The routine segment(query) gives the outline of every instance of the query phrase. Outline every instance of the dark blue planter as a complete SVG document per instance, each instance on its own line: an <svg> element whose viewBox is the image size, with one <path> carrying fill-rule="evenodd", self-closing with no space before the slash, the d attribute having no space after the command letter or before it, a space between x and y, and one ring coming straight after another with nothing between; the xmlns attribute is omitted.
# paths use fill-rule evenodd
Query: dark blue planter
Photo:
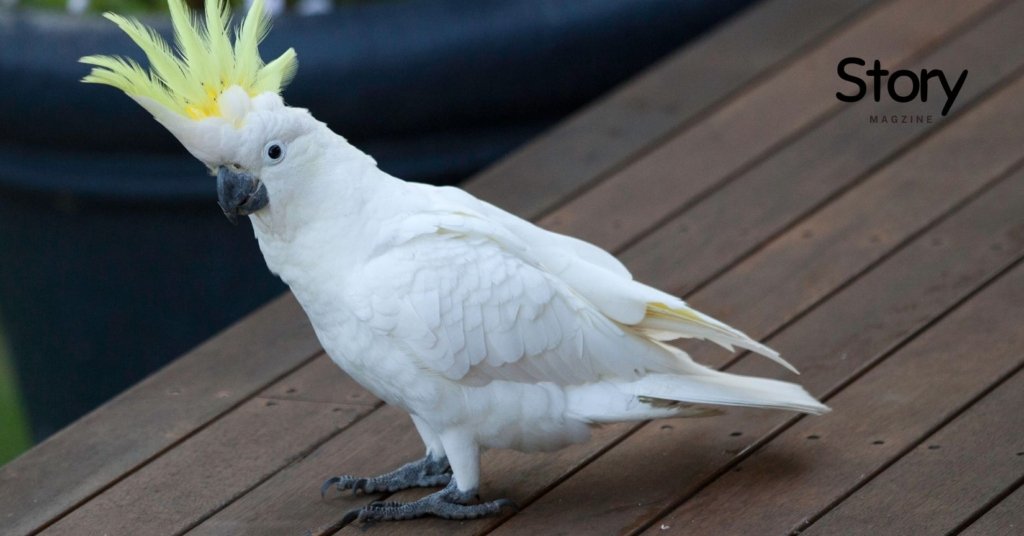
<svg viewBox="0 0 1024 536"><path fill-rule="evenodd" d="M52 15L0 13L0 252L0 311L15 357L36 438L43 438L284 289L266 270L247 224L232 228L216 208L213 180L141 108L112 88L78 84L87 69L75 61L83 54L100 53L140 57L128 39L105 20ZM346 7L325 17L281 17L263 47L264 57L273 57L290 45L299 52L299 75L285 93L286 102L311 109L314 115L376 157L384 169L407 179L439 183L457 182L751 1L747 0L392 0ZM147 21L168 34L166 21Z"/></svg>

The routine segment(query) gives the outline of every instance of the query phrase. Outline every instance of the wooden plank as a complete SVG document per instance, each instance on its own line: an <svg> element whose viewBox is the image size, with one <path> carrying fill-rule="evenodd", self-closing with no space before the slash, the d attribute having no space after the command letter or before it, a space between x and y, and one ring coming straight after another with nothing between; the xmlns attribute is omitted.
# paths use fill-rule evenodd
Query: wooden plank
<svg viewBox="0 0 1024 536"><path fill-rule="evenodd" d="M624 252L621 258L640 281L666 281L666 270L672 270L671 284L677 293L687 294L727 267L732 265L815 208L852 186L869 174L943 126L952 119L938 117L930 124L870 125L870 115L933 114L934 103L898 103L891 101L879 103L866 99L856 104L849 105L837 116L793 142L645 237ZM1024 16L1024 6L1017 2L992 13L931 53L908 61L903 68L939 68L953 74L970 65L970 83L964 85L951 116L968 109L982 95L1024 63L1024 55L1003 53L1020 45L1020 21Z"/></svg>
<svg viewBox="0 0 1024 536"><path fill-rule="evenodd" d="M443 528L439 527L439 531L446 532L451 530L451 524L443 524ZM615 428L616 433L620 434L629 428L620 428ZM538 485L539 486L543 487L543 483L535 483L532 489L536 490ZM485 480L484 489L493 489L486 487L489 485ZM500 461L501 459L500 457L496 457L495 460ZM878 254L881 255L885 251L879 251ZM410 452L410 457L416 454ZM855 269L850 273L856 273L856 269ZM416 530L422 530L419 526ZM871 260L869 259L864 262L868 262ZM975 183L975 187L977 187L977 183Z"/></svg>
<svg viewBox="0 0 1024 536"><path fill-rule="evenodd" d="M378 406L381 402L346 374L324 353L261 393L261 397L288 400L295 400L341 404Z"/></svg>
<svg viewBox="0 0 1024 536"><path fill-rule="evenodd" d="M1019 485L1015 491L996 505L962 532L961 536L1017 536L1024 531L1024 485ZM1024 457L1024 447L1016 455Z"/></svg>
<svg viewBox="0 0 1024 536"><path fill-rule="evenodd" d="M905 534L949 534L1024 477L1024 456L1016 455L1024 446L1024 411L1024 373L1019 371L947 425L918 445L914 449L803 532L810 535L844 534L850 536L886 533ZM991 361L982 347L958 356L965 360Z"/></svg>
<svg viewBox="0 0 1024 536"><path fill-rule="evenodd" d="M600 177L657 144L676 129L700 116L710 107L739 94L767 70L774 69L803 48L823 39L837 27L872 3L867 0L774 0L753 6L724 25L652 67L613 93L599 100L470 180L466 186L468 190L522 217L534 218L556 206Z"/></svg>
<svg viewBox="0 0 1024 536"><path fill-rule="evenodd" d="M117 534L139 535L177 533L208 516L268 478L371 411L379 405L337 403L291 399L256 397L248 401L153 461L135 471L43 531L46 535ZM300 384L303 370L285 377L261 393L272 396ZM347 378L341 385L362 393L361 401L371 396ZM346 401L348 397L342 394L337 399Z"/></svg>
<svg viewBox="0 0 1024 536"><path fill-rule="evenodd" d="M250 536L291 534L297 536L316 527L329 524L349 510L363 504L367 499L334 492L325 501L320 498L319 486L326 478L349 471L356 467L378 474L389 471L410 460L406 448L383 448L384 445L409 446L416 445L415 454L422 454L419 437L414 428L408 425L409 417L396 407L384 406L357 423L344 433L325 443L303 459L287 467L251 491L188 532L191 535L246 535Z"/></svg>
<svg viewBox="0 0 1024 536"><path fill-rule="evenodd" d="M882 257L895 246L924 229L966 197L1015 166L1020 155L1017 143L1024 143L1024 132L1013 122L1024 118L1024 105L1019 103L1024 86L1020 75L1013 82L897 160L878 171L851 190L797 224L692 296L691 304L750 333L767 334L795 318L797 314L828 296L831 291ZM720 364L733 357L705 346L695 352L702 358Z"/></svg>
<svg viewBox="0 0 1024 536"><path fill-rule="evenodd" d="M845 494L959 413L990 386L1024 365L1024 358L1019 351L1024 339L1016 312L1024 296L1024 264L1020 264L940 322L828 401L835 411L824 419L803 419L650 528L647 534L711 533L718 534L787 534L800 528L803 522L842 498ZM857 526L843 526L842 534L858 534ZM905 492L889 498L894 502L907 503Z"/></svg>
<svg viewBox="0 0 1024 536"><path fill-rule="evenodd" d="M122 476L149 461L243 401L273 380L310 359L320 350L311 328L293 298L285 296L274 301L63 430L0 469L0 514L6 534L26 534L42 526L99 492Z"/></svg>
<svg viewBox="0 0 1024 536"><path fill-rule="evenodd" d="M738 99L717 110L696 127L687 129L649 154L574 199L557 212L541 220L544 226L562 232L572 229L580 237L607 249L620 249L636 236L652 231L661 222L727 179L788 142L788 137L795 136L844 107L835 97L836 79L833 75L838 59L851 55L880 59L884 66L900 63L986 9L992 2L958 2L954 0L904 0L875 9L808 54L777 72Z"/></svg>
<svg viewBox="0 0 1024 536"><path fill-rule="evenodd" d="M319 485L326 477L341 473L380 474L423 455L423 445L405 413L393 407L385 406L342 434L321 446L310 456L289 467L193 529L189 535L218 535L222 534L273 535L285 533L332 534L345 512L385 495L352 497L334 492L324 501L319 498ZM539 474L562 474L581 459L598 455L600 447L615 430L603 429L595 432L595 441L548 454L530 454L490 451L483 454L483 486L498 493L513 495L526 491ZM417 530L413 525L401 523L394 530ZM425 494L428 490L416 490L410 493L415 497ZM447 528L452 529L459 523L448 523Z"/></svg>
<svg viewBox="0 0 1024 536"><path fill-rule="evenodd" d="M1019 172L1012 179L1002 183L915 241L770 340L771 345L784 351L787 358L803 371L797 380L819 396L837 387L963 298L1008 263L1024 254L1024 237L1018 234L1024 218L1024 172ZM671 508L731 464L762 437L793 417L789 413L760 411L732 411L718 419L649 423L499 528L499 532L525 531L543 526L555 533L572 528L628 532L645 526L661 512ZM786 373L759 357L740 360L733 372L788 379ZM585 504L594 511L584 520L564 513L564 505ZM629 490L609 492L613 482L629 482ZM779 313L786 314L790 305L779 299ZM794 267L794 278L806 277L800 269Z"/></svg>

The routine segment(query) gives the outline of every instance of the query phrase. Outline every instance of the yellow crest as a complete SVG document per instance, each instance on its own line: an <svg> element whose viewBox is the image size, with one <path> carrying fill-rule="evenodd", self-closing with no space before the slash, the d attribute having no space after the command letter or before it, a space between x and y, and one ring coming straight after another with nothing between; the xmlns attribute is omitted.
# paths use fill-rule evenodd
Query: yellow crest
<svg viewBox="0 0 1024 536"><path fill-rule="evenodd" d="M136 20L105 12L104 17L115 23L145 52L150 64L148 72L132 59L109 56L87 56L79 59L83 63L95 66L82 82L110 85L133 97L146 97L183 116L196 120L221 115L219 101L221 95L227 88L237 85L252 97L267 92L278 94L294 75L297 68L296 52L291 48L266 65L259 56L258 45L269 29L269 20L265 12L263 0L255 0L235 33L234 45L230 41L229 7L224 0L206 0L205 23L199 21L182 0L168 0L178 54L153 30Z"/></svg>

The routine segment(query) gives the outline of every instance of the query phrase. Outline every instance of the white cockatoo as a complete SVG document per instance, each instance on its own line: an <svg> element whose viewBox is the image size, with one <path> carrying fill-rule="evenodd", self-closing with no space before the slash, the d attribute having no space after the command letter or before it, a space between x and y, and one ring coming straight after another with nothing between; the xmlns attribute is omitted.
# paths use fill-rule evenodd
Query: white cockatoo
<svg viewBox="0 0 1024 536"><path fill-rule="evenodd" d="M118 87L147 110L216 175L219 204L229 219L248 214L268 268L287 283L308 316L324 349L345 372L387 403L407 411L426 446L425 458L374 478L333 477L323 486L367 492L390 492L414 486L445 486L442 490L410 503L374 503L349 515L365 520L405 519L427 515L463 519L497 513L508 500L476 502L481 448L551 450L588 439L593 424L713 414L715 406L743 406L823 413L828 409L794 383L729 374L702 366L667 341L692 337L756 352L792 369L776 352L723 323L690 308L681 299L633 280L623 263L594 245L540 228L456 188L403 182L380 170L376 163L303 109L286 106L278 94L297 69L293 49L264 65L256 46L269 28L262 0L256 0L231 39L226 5L208 0L203 23L195 19L182 0L169 0L177 51L139 22L107 13L145 52L151 65L148 71L128 59L92 55L81 60L95 67L84 80Z"/></svg>

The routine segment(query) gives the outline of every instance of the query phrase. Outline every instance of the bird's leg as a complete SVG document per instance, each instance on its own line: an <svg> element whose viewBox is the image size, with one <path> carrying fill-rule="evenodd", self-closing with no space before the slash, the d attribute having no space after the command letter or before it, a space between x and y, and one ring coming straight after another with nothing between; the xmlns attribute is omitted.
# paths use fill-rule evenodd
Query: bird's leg
<svg viewBox="0 0 1024 536"><path fill-rule="evenodd" d="M413 519L426 516L434 516L445 519L465 520L498 514L503 506L515 508L515 504L507 499L502 499L474 504L468 504L476 497L476 490L460 491L453 477L444 489L426 496L418 500L406 503L396 502L374 502L364 507L348 512L342 520L343 525L356 520L365 522Z"/></svg>
<svg viewBox="0 0 1024 536"><path fill-rule="evenodd" d="M442 486L448 484L451 479L451 469L447 458L443 456L435 458L429 454L422 459L408 463L393 471L376 477L362 478L346 475L333 477L326 480L321 487L322 497L333 485L339 490L351 489L354 495L360 491L365 493L392 492L413 487L427 487Z"/></svg>

